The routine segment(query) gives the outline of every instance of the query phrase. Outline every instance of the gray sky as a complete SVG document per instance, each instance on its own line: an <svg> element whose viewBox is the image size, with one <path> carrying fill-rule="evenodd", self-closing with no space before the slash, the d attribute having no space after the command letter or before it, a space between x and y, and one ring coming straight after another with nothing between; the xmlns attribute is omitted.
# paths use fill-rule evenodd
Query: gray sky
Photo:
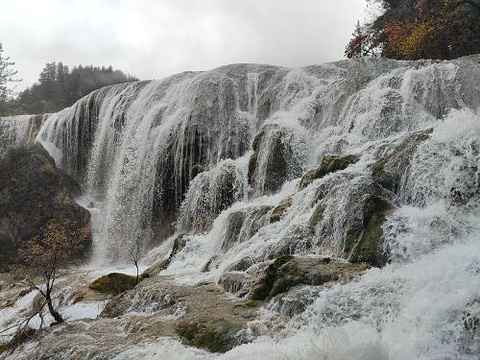
<svg viewBox="0 0 480 360"><path fill-rule="evenodd" d="M41 0L0 0L2 15L0 21L0 41L4 46L5 54L16 62L15 68L23 80L16 88L20 90L36 81L39 73L47 62L60 61L68 65L110 65L143 79L161 78L184 70L206 70L230 63L246 62L265 63L295 67L340 59L353 30L356 21L364 19L366 0Z"/></svg>

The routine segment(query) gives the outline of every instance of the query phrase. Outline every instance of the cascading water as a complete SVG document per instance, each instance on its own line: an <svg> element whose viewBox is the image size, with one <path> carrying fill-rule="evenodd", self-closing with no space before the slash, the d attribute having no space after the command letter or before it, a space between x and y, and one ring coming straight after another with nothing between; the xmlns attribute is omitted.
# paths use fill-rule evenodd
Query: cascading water
<svg viewBox="0 0 480 360"><path fill-rule="evenodd" d="M480 70L476 56L445 62L423 61L413 62L373 59L346 61L294 70L261 65L233 65L201 73L184 73L159 81L123 84L97 90L70 108L48 117L37 138L55 158L58 165L81 182L93 214L97 261L124 261L129 244L139 239L145 250L172 235L184 234L186 241L171 260L165 274L218 278L229 272L242 273L247 280L255 278L276 257L284 254L340 257L352 261L365 260L384 267L371 269L353 283L305 288L270 303L267 308L289 319L286 327L276 338L262 337L216 357L223 359L308 359L477 359L480 355L478 323L480 318L479 166L480 154ZM132 359L139 355L152 358L173 344L162 340L145 349L133 348L118 355L117 359ZM370 235L380 232L383 253L364 258ZM215 358L211 355L178 346L175 357ZM304 311L299 313L292 310L301 301ZM327 172L318 165L331 166Z"/></svg>
<svg viewBox="0 0 480 360"><path fill-rule="evenodd" d="M0 156L11 149L30 144L34 142L40 128L49 116L49 114L43 115L23 115L0 118Z"/></svg>

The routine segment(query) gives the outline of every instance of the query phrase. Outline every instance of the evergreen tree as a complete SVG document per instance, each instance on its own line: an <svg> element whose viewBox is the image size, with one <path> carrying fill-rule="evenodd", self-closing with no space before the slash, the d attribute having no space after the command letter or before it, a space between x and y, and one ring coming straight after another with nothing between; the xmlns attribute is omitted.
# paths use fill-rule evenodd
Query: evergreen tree
<svg viewBox="0 0 480 360"><path fill-rule="evenodd" d="M20 93L18 97L18 102L25 113L42 113L58 111L66 107L71 105L80 98L101 87L123 82L134 81L139 80L134 77L125 74L119 70L114 70L111 66L107 67L81 66L73 67L71 70L61 62L54 62L46 64L40 75L37 83Z"/></svg>
<svg viewBox="0 0 480 360"><path fill-rule="evenodd" d="M13 93L13 88L8 87L8 82L15 82L20 80L13 79L17 73L17 71L11 68L15 63L11 61L9 57L3 55L3 46L0 42L0 116L6 115L8 110L8 99Z"/></svg>

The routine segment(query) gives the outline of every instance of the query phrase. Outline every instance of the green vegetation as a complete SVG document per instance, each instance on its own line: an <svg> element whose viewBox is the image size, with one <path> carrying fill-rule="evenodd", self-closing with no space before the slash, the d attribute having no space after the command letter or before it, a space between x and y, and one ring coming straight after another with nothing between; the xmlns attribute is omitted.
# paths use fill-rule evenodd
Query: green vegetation
<svg viewBox="0 0 480 360"><path fill-rule="evenodd" d="M136 78L126 74L119 70L115 70L110 66L74 66L70 71L69 67L61 62L54 62L46 64L39 76L38 82L18 94L17 99L10 99L4 103L4 107L0 107L0 116L14 115L19 114L38 114L58 111L73 104L79 99L96 89L113 84L139 80ZM0 56L0 91L2 88L1 76L2 72L2 59ZM6 74L10 78L17 73L10 70ZM14 65L10 61L5 64ZM0 55L1 53L1 43L0 45Z"/></svg>
<svg viewBox="0 0 480 360"><path fill-rule="evenodd" d="M246 307L251 308L257 308L263 305L263 301L257 300L250 300L244 304Z"/></svg>
<svg viewBox="0 0 480 360"><path fill-rule="evenodd" d="M93 290L105 293L108 293L116 295L128 290L133 289L137 283L136 277L120 273L112 273L107 275L102 276L89 285L89 288Z"/></svg>

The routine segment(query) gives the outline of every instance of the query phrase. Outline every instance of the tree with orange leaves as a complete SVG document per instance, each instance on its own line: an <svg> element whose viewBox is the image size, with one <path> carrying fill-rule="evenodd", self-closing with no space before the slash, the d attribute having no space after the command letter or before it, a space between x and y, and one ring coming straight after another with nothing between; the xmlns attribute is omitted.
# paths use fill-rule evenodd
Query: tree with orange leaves
<svg viewBox="0 0 480 360"><path fill-rule="evenodd" d="M365 34L368 38L373 48L378 50L383 57L412 60L421 58L450 59L480 52L480 0L407 0L403 1L393 0L370 0L375 3L380 4L384 12L373 21L365 26ZM351 42L355 40L355 35Z"/></svg>
<svg viewBox="0 0 480 360"><path fill-rule="evenodd" d="M21 263L17 269L43 297L50 313L57 323L61 323L65 321L60 314L53 306L52 296L54 285L61 267L68 265L73 263L73 257L82 251L84 242L81 234L69 227L68 224L61 224L51 220L46 226L42 234L33 238L26 242L25 246L18 250ZM38 285L36 279L40 277L42 280L42 285Z"/></svg>

